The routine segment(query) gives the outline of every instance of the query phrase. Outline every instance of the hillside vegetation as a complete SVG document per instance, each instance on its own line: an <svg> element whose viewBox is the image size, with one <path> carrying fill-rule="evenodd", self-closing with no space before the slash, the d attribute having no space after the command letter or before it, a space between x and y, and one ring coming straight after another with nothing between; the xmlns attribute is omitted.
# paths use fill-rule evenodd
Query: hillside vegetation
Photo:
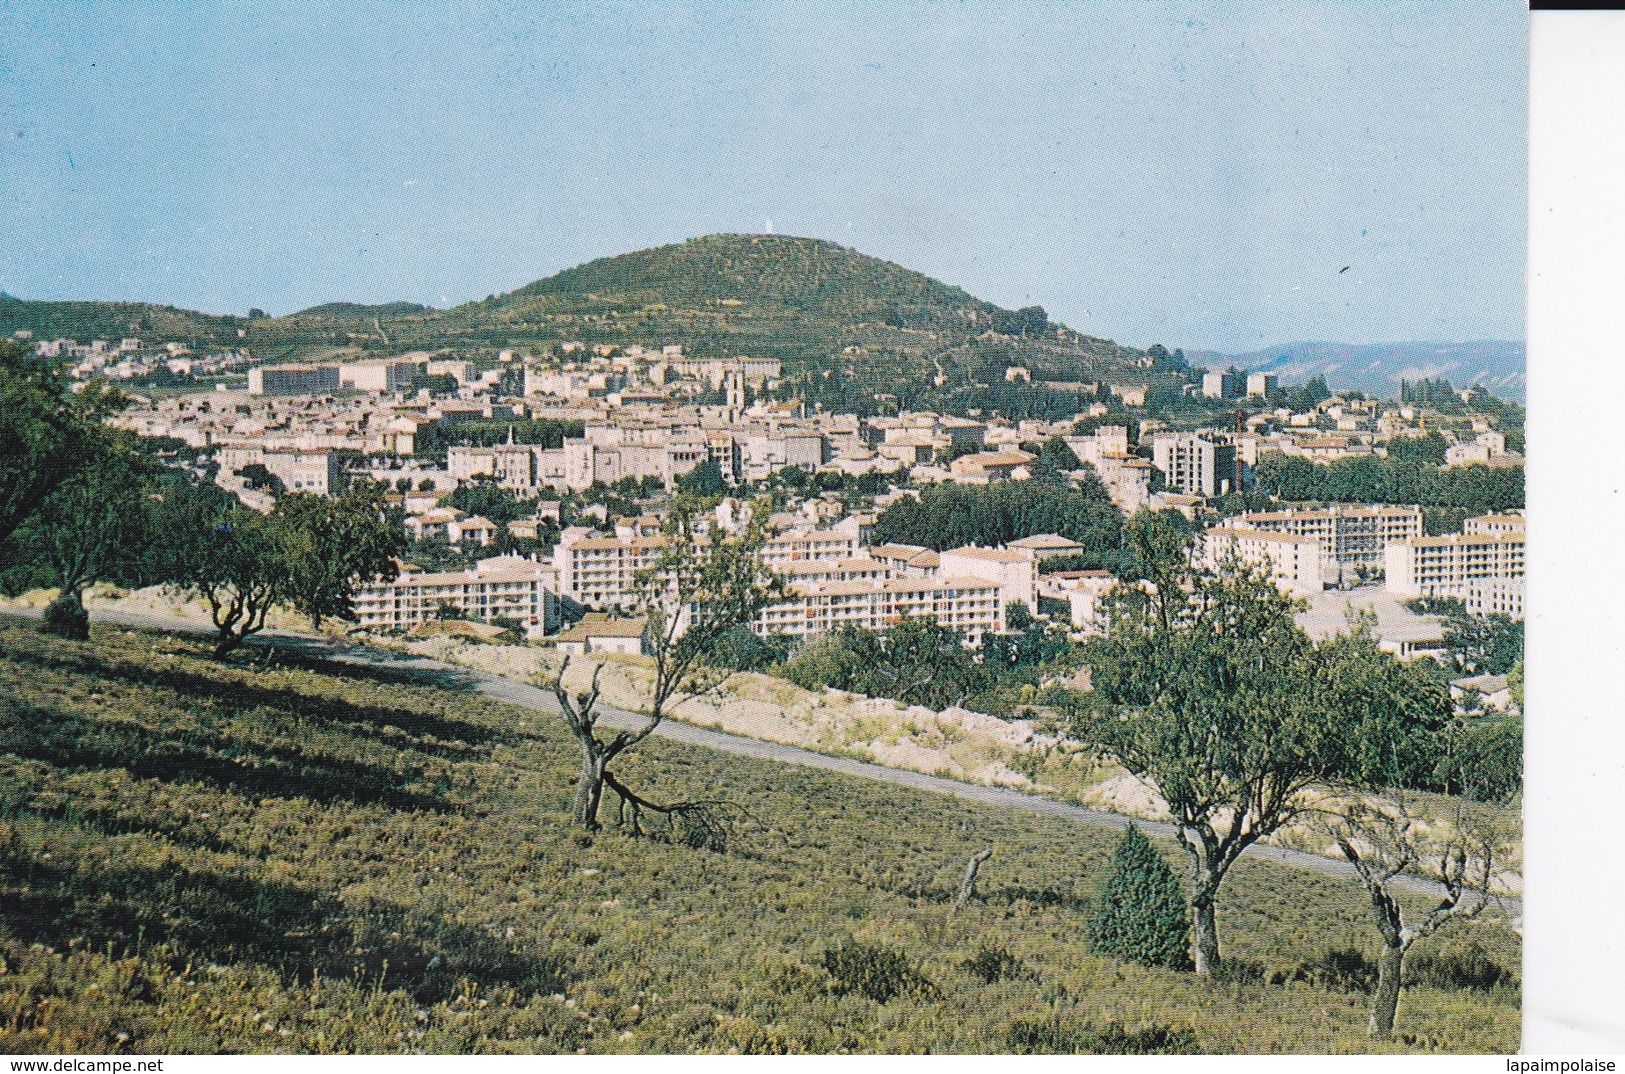
<svg viewBox="0 0 1625 1074"><path fill-rule="evenodd" d="M1041 311L1007 311L917 272L817 239L756 235L717 235L589 262L513 291L442 311L404 302L373 306L335 302L276 318L222 317L136 303L27 301L0 296L0 336L28 328L39 338L116 339L131 335L191 342L196 346L245 346L264 360L333 356L382 356L412 349L478 354L572 340L623 345L681 343L694 355L780 358L802 394L835 405L847 380L909 394L912 402L948 405L980 383L1003 388L1007 366L1029 367L1034 378L1071 382L1132 377L1145 384L1150 360L1144 353L1043 322ZM1041 384L1021 391L1041 394Z"/></svg>
<svg viewBox="0 0 1625 1074"><path fill-rule="evenodd" d="M99 630L89 644L50 640L24 626L0 623L0 1050L9 1052L222 1051L959 1051L1364 1051L1369 963L1377 948L1364 900L1352 883L1244 859L1220 903L1232 975L1216 982L1093 955L1084 936L1115 833L843 777L653 740L628 760L629 777L665 797L729 795L755 818L726 854L610 833L582 836L567 825L574 756L557 720L373 670L316 670L287 655L222 667L198 640ZM1484 922L1418 945L1396 1050L1511 1051L1518 1047L1517 936L1500 925ZM978 893L952 921L947 913L967 857L991 846Z"/></svg>

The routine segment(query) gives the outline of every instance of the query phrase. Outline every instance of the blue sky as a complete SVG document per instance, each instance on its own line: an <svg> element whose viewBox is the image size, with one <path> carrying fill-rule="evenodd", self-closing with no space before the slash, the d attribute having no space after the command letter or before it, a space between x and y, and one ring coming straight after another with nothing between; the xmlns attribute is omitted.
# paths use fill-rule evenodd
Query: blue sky
<svg viewBox="0 0 1625 1074"><path fill-rule="evenodd" d="M24 298L133 298L219 312L290 311L323 302L410 300L445 306L513 288L584 260L720 231L773 231L826 238L930 274L1007 307L1037 303L1076 328L1129 343L1241 351L1290 340L1523 339L1528 16L1521 4L1490 0L1461 3L798 3L523 5L64 3L0 1L0 288Z"/></svg>

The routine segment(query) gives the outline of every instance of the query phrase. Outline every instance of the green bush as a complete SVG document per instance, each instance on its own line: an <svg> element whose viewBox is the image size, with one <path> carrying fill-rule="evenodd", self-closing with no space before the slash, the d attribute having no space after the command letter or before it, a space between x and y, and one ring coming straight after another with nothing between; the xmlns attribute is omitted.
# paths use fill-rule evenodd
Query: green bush
<svg viewBox="0 0 1625 1074"><path fill-rule="evenodd" d="M1377 966L1355 947L1330 949L1313 959L1301 962L1290 969L1277 971L1271 975L1270 983L1278 985L1290 982L1306 982L1327 990L1357 993L1369 993L1374 989L1377 978Z"/></svg>
<svg viewBox="0 0 1625 1074"><path fill-rule="evenodd" d="M937 992L931 981L924 976L903 951L881 944L867 944L855 941L849 941L825 951L821 963L834 981L834 990L840 993L858 993L878 1003L885 1003L901 994L925 998Z"/></svg>
<svg viewBox="0 0 1625 1074"><path fill-rule="evenodd" d="M1141 964L1179 969L1189 968L1188 934L1189 930L1186 903L1172 870L1136 825L1129 825L1114 854L1089 928L1090 940L1098 953Z"/></svg>
<svg viewBox="0 0 1625 1074"><path fill-rule="evenodd" d="M963 968L987 984L993 984L1002 980L1016 978L1020 973L1022 968L1020 960L1014 957L1003 946L981 946L974 955L962 963Z"/></svg>
<svg viewBox="0 0 1625 1074"><path fill-rule="evenodd" d="M66 593L53 600L44 611L40 629L45 633L64 638L78 640L89 640L89 624L88 615L77 593Z"/></svg>
<svg viewBox="0 0 1625 1074"><path fill-rule="evenodd" d="M1194 1034L1188 1030L1174 1029L1164 1026L1149 1026L1130 1032L1115 1021L1098 1030L1088 1025L1076 1026L1056 1021L1019 1020L1012 1023L1006 1033L1006 1045L1013 1054L1108 1054L1131 1055L1160 1054L1198 1054L1201 1050Z"/></svg>
<svg viewBox="0 0 1625 1074"><path fill-rule="evenodd" d="M1418 953L1406 961L1406 982L1448 991L1466 990L1488 992L1500 986L1517 987L1519 982L1516 974L1489 957L1480 945L1469 943L1465 949Z"/></svg>

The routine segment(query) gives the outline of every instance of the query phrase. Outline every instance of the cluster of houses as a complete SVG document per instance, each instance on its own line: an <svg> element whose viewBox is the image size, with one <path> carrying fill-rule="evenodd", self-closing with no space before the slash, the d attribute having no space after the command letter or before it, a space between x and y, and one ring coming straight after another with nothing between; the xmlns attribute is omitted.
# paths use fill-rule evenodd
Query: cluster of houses
<svg viewBox="0 0 1625 1074"><path fill-rule="evenodd" d="M828 412L773 398L782 370L775 359L690 357L682 348L564 344L541 357L505 350L491 363L414 352L376 361L250 367L245 388L139 399L113 421L144 435L169 437L215 452L219 481L253 506L268 510L271 495L243 476L258 465L289 490L333 495L358 474L386 481L399 492L409 536L476 550L497 543L501 526L444 505L446 494L469 482L491 482L537 504L535 516L507 524L513 537L536 537L561 525L560 498L627 479L671 489L696 467L711 462L727 486L761 481L786 468L853 477L876 474L903 490L940 481L978 485L1029 479L1038 461L1031 445L1062 439L1081 465L1073 480L1097 479L1124 513L1169 507L1206 522L1212 500L1246 487L1259 458L1272 451L1318 463L1384 452L1398 439L1442 431L1447 443L1445 465L1521 465L1492 418L1478 415L1444 427L1418 406L1333 397L1302 413L1279 408L1238 417L1234 429L1174 429L1156 416L1104 425L1107 403L1058 421L984 419L917 411L875 416ZM1008 628L1015 604L1063 617L1076 632L1097 629L1102 601L1116 581L1106 571L1044 570L1045 561L1085 551L1057 535L1038 535L1001 547L948 549L872 542L873 518L826 494L772 519L767 558L789 581L790 597L757 617L756 633L806 636L849 624L880 630L909 616L930 615L962 632L969 643ZM1476 612L1523 616L1523 518L1512 514L1469 519L1460 534L1426 536L1417 506L1349 506L1238 513L1202 530L1198 553L1210 564L1233 558L1262 567L1286 592L1312 599L1378 580L1393 603L1416 597L1454 597ZM407 564L397 579L365 588L355 603L363 627L405 631L452 616L479 623L510 622L527 636L624 651L641 646L633 599L634 578L663 547L658 517L613 519L601 511L595 525L564 528L548 557L487 556L466 569L425 572ZM580 422L580 434L552 444L458 442L458 425L543 419ZM89 375L144 353L139 339L117 344L42 343ZM1266 400L1276 392L1273 375L1227 372L1204 375L1199 391L1212 398ZM1436 635L1412 619L1388 623L1384 644L1408 657L1435 650ZM1118 414L1146 405L1145 385L1109 385ZM726 531L740 524L741 507L727 500L712 524ZM447 447L443 462L417 452L430 431ZM170 347L161 352L165 361L190 360Z"/></svg>

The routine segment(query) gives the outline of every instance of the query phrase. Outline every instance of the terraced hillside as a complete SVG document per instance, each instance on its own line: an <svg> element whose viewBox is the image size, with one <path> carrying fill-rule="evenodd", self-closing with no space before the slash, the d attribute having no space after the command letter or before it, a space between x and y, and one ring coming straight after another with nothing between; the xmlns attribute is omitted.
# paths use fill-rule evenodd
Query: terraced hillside
<svg viewBox="0 0 1625 1074"><path fill-rule="evenodd" d="M1068 823L650 739L631 757L621 776L661 797L729 795L754 817L726 853L606 832L589 840L566 827L572 763L563 729L526 711L377 671L321 671L286 655L225 667L207 660L197 640L99 629L90 644L48 640L23 625L0 624L0 1052L231 1051L1364 1051L1363 959L1376 948L1364 901L1349 883L1244 859L1220 908L1233 979L1211 982L1092 955L1083 934L1113 835ZM1513 1051L1518 1041L1517 937L1499 925L1481 923L1416 948L1417 983L1403 997L1396 1050ZM967 856L991 846L978 896L952 921L947 910Z"/></svg>

